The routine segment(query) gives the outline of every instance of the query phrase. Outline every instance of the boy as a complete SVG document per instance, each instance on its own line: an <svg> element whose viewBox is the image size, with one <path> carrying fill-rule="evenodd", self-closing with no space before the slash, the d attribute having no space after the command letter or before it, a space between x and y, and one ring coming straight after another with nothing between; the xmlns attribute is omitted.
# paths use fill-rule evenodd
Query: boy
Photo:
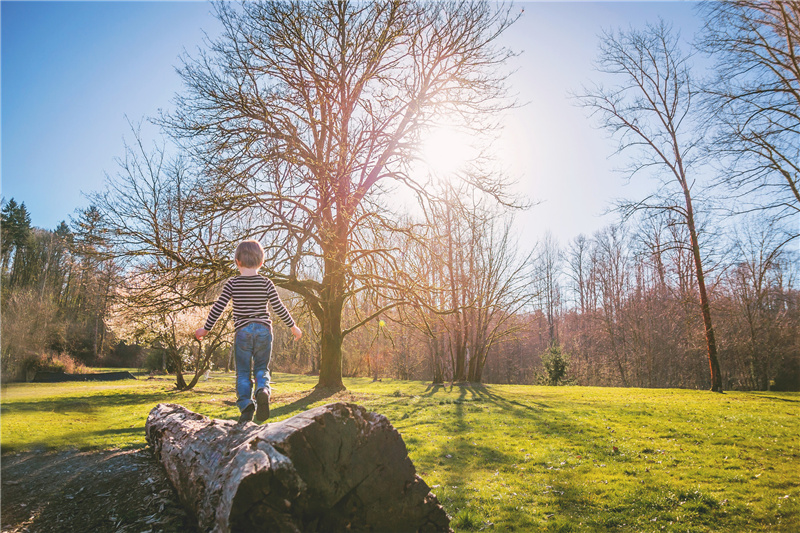
<svg viewBox="0 0 800 533"><path fill-rule="evenodd" d="M274 311L291 330L297 341L302 335L302 331L294 322L289 312L282 302L271 280L257 274L264 261L264 252L259 242L254 240L246 240L239 244L235 253L235 262L241 274L226 281L220 296L211 309L204 327L197 329L195 335L199 340L210 331L228 303L232 298L235 331L234 344L236 375L237 406L241 413L239 423L252 421L255 414L258 421L264 421L269 417L270 381L269 364L271 355L272 337L271 319L267 307L268 302ZM250 370L251 360L256 384L255 405L252 398L253 386Z"/></svg>

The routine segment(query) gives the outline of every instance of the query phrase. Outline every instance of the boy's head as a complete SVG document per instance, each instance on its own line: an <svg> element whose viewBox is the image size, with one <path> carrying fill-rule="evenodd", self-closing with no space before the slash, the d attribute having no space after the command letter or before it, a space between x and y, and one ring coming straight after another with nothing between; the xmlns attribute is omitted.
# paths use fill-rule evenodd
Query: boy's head
<svg viewBox="0 0 800 533"><path fill-rule="evenodd" d="M240 243L237 248L235 254L235 259L239 265L245 268L258 268L263 264L264 256L264 252L262 247L258 241L254 240L245 240Z"/></svg>

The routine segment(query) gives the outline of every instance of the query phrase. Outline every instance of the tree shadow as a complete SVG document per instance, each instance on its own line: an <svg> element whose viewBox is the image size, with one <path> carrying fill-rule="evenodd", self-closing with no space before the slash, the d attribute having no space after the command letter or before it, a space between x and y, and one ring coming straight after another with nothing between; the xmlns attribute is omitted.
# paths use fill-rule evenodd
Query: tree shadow
<svg viewBox="0 0 800 533"><path fill-rule="evenodd" d="M144 434L145 426L138 427L112 428L94 431L78 431L67 433L58 437L58 442L54 443L47 440L42 440L22 443L18 446L6 444L0 444L0 454L4 455L17 452L27 452L31 450L42 451L54 451L75 450L80 451L103 450L107 448L107 443L96 445L88 444L92 437L99 437L112 436L121 437L133 434ZM136 449L143 447L141 443L127 443L115 448L119 450ZM63 442L68 442L73 444L65 447Z"/></svg>
<svg viewBox="0 0 800 533"><path fill-rule="evenodd" d="M771 393L765 392L761 393L752 391L746 393L747 395L758 398L768 400L775 400L785 402L796 403L800 403L800 400L796 399L782 397L770 395L775 393Z"/></svg>
<svg viewBox="0 0 800 533"><path fill-rule="evenodd" d="M548 404L539 402L529 402L528 404L505 398L491 391L486 385L479 383L462 382L453 384L449 387L449 391L447 386L442 384L429 384L425 392L420 397L431 397L440 391L451 392L455 387L460 390L458 399L454 403L479 400L490 401L505 409L510 409L519 408L529 410L537 413L550 407ZM466 392L470 392L470 398L466 398Z"/></svg>
<svg viewBox="0 0 800 533"><path fill-rule="evenodd" d="M124 407L136 405L148 405L152 403L178 403L182 400L190 400L194 397L200 398L206 396L220 396L226 393L222 391L187 390L180 391L173 388L166 388L162 390L138 390L134 392L107 390L100 393L57 398L35 399L24 401L14 400L10 402L3 402L0 409L3 414L18 412L45 412L50 411L61 413L74 411L85 413L91 413L109 407Z"/></svg>
<svg viewBox="0 0 800 533"><path fill-rule="evenodd" d="M415 461L429 468L444 469L441 488L433 490L442 495L456 527L467 529L480 529L498 517L482 516L475 500L482 489L475 486L475 479L484 476L487 470L495 470L505 476L516 476L511 467L522 462L535 476L547 478L547 485L561 488L551 493L552 504L558 509L571 515L591 507L591 503L582 485L580 471L538 462L527 463L524 456L483 438L485 429L476 425L481 418L482 405L491 404L496 411L491 416L492 423L524 426L526 432L552 434L578 445L597 430L583 426L578 420L560 413L547 403L528 397L521 401L505 397L488 386L477 383L456 383L451 386L431 383L420 396L439 401L440 409L449 409L455 420L440 428L442 435L449 437L437 446L421 450L415 456ZM518 442L521 447L528 447L527 440L523 435ZM483 511L490 512L486 506ZM474 411L476 419L471 416Z"/></svg>
<svg viewBox="0 0 800 533"><path fill-rule="evenodd" d="M335 395L342 391L335 389L320 388L311 390L304 396L288 404L281 405L270 410L270 417L278 417L298 411L306 410L312 404Z"/></svg>
<svg viewBox="0 0 800 533"><path fill-rule="evenodd" d="M480 383L470 383L462 385L472 393L474 397L479 397L484 398L506 409L521 408L536 413L541 414L542 410L551 408L549 404L539 402L531 401L528 404L505 398L493 392L486 386Z"/></svg>
<svg viewBox="0 0 800 533"><path fill-rule="evenodd" d="M432 383L428 385L425 391L421 396L424 397L430 397L432 396L441 390L445 388L445 384L436 383Z"/></svg>

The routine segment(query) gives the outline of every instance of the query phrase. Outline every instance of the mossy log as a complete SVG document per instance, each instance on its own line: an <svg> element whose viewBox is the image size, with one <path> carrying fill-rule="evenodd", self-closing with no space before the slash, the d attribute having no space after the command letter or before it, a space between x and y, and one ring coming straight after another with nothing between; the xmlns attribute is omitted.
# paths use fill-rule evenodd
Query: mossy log
<svg viewBox="0 0 800 533"><path fill-rule="evenodd" d="M196 516L200 530L219 532L410 531L427 532L450 531L448 517L427 485L416 473L401 437L385 417L354 404L336 403L309 410L283 421L260 426L251 422L241 424L228 420L213 420L175 404L158 404L149 414L146 425L147 441L163 465L182 502Z"/></svg>

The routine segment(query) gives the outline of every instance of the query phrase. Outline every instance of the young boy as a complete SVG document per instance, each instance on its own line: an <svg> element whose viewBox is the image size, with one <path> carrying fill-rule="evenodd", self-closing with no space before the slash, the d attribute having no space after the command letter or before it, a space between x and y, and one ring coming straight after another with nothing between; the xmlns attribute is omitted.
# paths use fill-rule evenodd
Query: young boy
<svg viewBox="0 0 800 533"><path fill-rule="evenodd" d="M301 331L282 302L272 282L257 273L264 261L264 252L259 242L247 239L239 244L235 253L235 262L241 274L226 281L220 296L211 309L204 327L197 329L195 335L199 340L210 331L232 298L235 331L234 344L236 375L237 406L241 413L239 423L253 421L254 414L259 422L269 418L270 381L269 364L271 355L272 339L271 319L267 307L268 302L274 311L291 330L296 340L303 336ZM255 404L252 397L253 385L250 372L251 359L256 385Z"/></svg>

